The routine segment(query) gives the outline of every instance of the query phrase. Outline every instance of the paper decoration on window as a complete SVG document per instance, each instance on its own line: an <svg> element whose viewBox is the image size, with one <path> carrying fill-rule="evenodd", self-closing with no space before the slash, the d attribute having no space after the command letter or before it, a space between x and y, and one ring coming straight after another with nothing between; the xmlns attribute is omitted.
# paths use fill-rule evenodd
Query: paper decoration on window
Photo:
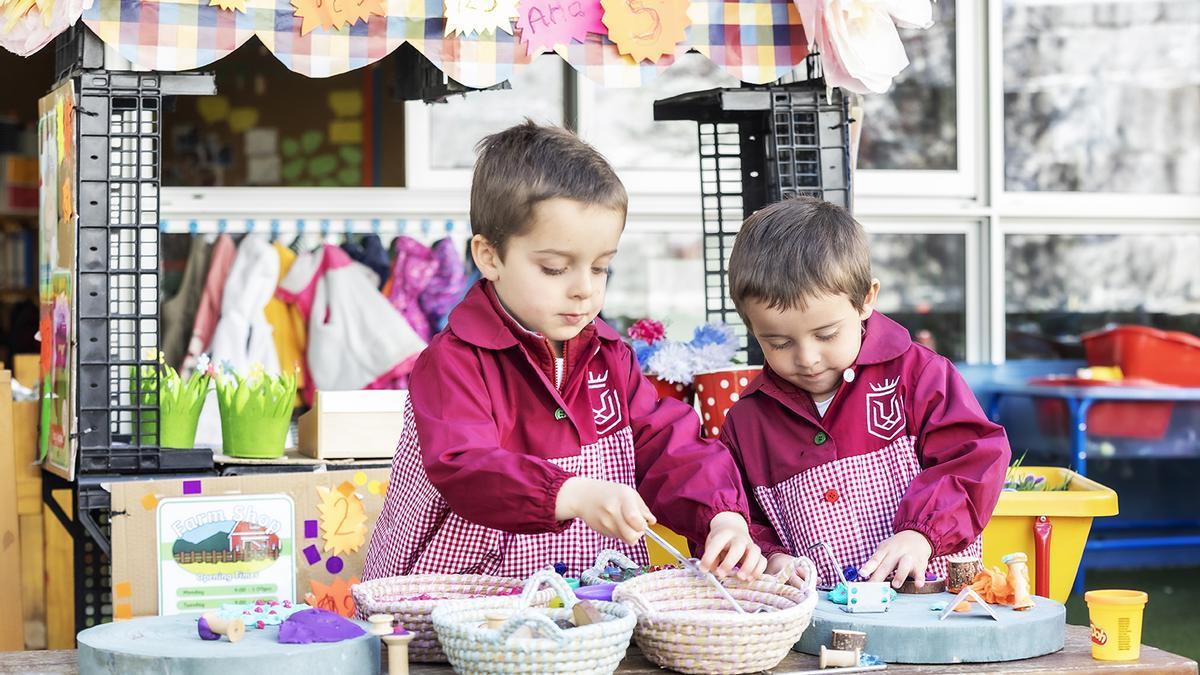
<svg viewBox="0 0 1200 675"><path fill-rule="evenodd" d="M521 29L520 38L530 56L552 49L559 45L566 45L573 40L580 43L585 42L587 33L605 34L608 30L602 22L603 8L599 0L521 0L517 25Z"/></svg>
<svg viewBox="0 0 1200 675"><path fill-rule="evenodd" d="M337 613L346 618L355 618L357 610L350 588L361 581L356 577L346 580L340 577L336 577L331 584L327 585L315 580L310 580L312 592L305 595L305 602L310 606Z"/></svg>
<svg viewBox="0 0 1200 675"><path fill-rule="evenodd" d="M328 31L337 31L347 26L366 21L372 16L387 17L384 0L290 0L295 10L294 15L302 19L301 36L307 35L318 27L323 28Z"/></svg>
<svg viewBox="0 0 1200 675"><path fill-rule="evenodd" d="M220 9L229 11L246 12L246 0L210 0L209 5L211 7L217 7Z"/></svg>
<svg viewBox="0 0 1200 675"><path fill-rule="evenodd" d="M609 38L616 43L619 53L630 56L637 62L645 60L656 62L665 55L674 55L675 46L686 39L686 29L691 23L688 13L688 0L600 0L604 10L603 21L607 28Z"/></svg>
<svg viewBox="0 0 1200 675"><path fill-rule="evenodd" d="M445 35L450 36L456 34L469 35L477 33L482 35L496 33L498 29L510 34L513 34L512 19L518 17L517 0L445 0Z"/></svg>
<svg viewBox="0 0 1200 675"><path fill-rule="evenodd" d="M339 555L356 551L365 543L367 531L366 525L367 517L362 501L353 491L333 490L318 485L317 490L321 501L318 507L320 518L320 526L325 543L323 551Z"/></svg>

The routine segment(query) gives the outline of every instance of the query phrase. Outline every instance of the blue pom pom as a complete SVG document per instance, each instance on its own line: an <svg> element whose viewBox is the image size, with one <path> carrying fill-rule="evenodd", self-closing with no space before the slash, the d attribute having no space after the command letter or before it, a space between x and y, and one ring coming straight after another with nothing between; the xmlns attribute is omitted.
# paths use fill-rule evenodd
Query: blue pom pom
<svg viewBox="0 0 1200 675"><path fill-rule="evenodd" d="M561 562L556 562L553 566L555 573L561 576L565 576L568 568L566 564Z"/></svg>

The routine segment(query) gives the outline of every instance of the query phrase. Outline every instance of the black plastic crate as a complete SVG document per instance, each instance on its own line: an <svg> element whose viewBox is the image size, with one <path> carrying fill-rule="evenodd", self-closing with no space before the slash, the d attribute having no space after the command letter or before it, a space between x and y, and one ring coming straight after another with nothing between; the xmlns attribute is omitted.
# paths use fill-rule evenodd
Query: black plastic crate
<svg viewBox="0 0 1200 675"><path fill-rule="evenodd" d="M80 473L137 473L212 470L212 455L210 450L162 450L158 444L158 380L152 376L159 347L159 219L162 77L156 73L84 71L77 78L78 180L77 283L77 421Z"/></svg>
<svg viewBox="0 0 1200 675"><path fill-rule="evenodd" d="M70 27L55 39L55 81L60 82L87 69L103 69L104 47L99 38L81 21Z"/></svg>
<svg viewBox="0 0 1200 675"><path fill-rule="evenodd" d="M852 208L848 101L842 90L826 88L816 57L810 57L802 67L804 80L779 84L714 89L688 93L654 102L655 120L689 120L698 122L700 172L704 242L705 297L707 318L731 325L743 340L743 355L751 365L764 363L761 348L747 332L730 298L727 277L729 255L744 218L772 202L801 195L816 197Z"/></svg>

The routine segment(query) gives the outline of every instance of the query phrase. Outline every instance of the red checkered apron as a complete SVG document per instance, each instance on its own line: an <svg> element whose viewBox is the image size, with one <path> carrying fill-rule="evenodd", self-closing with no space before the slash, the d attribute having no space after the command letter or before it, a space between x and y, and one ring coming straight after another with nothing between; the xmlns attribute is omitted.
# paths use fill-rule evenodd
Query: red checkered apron
<svg viewBox="0 0 1200 675"><path fill-rule="evenodd" d="M897 509L908 486L921 470L912 438L907 436L876 452L843 458L814 467L772 487L759 486L755 490L756 498L779 535L795 554L808 556L816 563L822 587L832 586L837 580L836 569L823 551L808 552L809 548L820 542L828 544L840 565L858 568L873 554L880 543L894 534L892 528ZM928 570L945 579L947 556L931 558ZM981 557L981 539L977 539L964 549L951 555Z"/></svg>
<svg viewBox="0 0 1200 675"><path fill-rule="evenodd" d="M423 467L411 403L406 406L404 430L394 458L391 477L383 509L372 537L364 568L364 580L399 575L430 573L470 573L522 578L557 562L566 563L570 577L593 565L598 552L607 549L619 550L641 566L649 563L644 542L633 546L598 534L577 519L563 532L528 535L513 534L471 523L453 512L428 478ZM632 431L628 425L583 448L578 455L547 460L575 475L635 486L635 464Z"/></svg>

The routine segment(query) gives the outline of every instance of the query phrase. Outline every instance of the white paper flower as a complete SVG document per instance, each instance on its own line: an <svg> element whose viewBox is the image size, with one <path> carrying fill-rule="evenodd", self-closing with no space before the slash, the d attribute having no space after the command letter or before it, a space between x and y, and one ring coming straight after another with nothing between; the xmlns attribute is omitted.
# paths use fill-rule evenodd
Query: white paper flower
<svg viewBox="0 0 1200 675"><path fill-rule="evenodd" d="M690 384L696 370L696 352L686 344L677 342L665 341L648 360L646 365L647 369L655 373L663 380L677 384Z"/></svg>
<svg viewBox="0 0 1200 675"><path fill-rule="evenodd" d="M15 0L0 0L0 46L24 58L35 53L76 22L85 10L91 7L93 0L43 0L29 4Z"/></svg>
<svg viewBox="0 0 1200 675"><path fill-rule="evenodd" d="M892 79L909 64L896 27L927 29L932 23L932 7L929 0L794 0L800 14L810 50L820 51L826 83L832 87L839 87L859 93L884 93L890 88Z"/></svg>

